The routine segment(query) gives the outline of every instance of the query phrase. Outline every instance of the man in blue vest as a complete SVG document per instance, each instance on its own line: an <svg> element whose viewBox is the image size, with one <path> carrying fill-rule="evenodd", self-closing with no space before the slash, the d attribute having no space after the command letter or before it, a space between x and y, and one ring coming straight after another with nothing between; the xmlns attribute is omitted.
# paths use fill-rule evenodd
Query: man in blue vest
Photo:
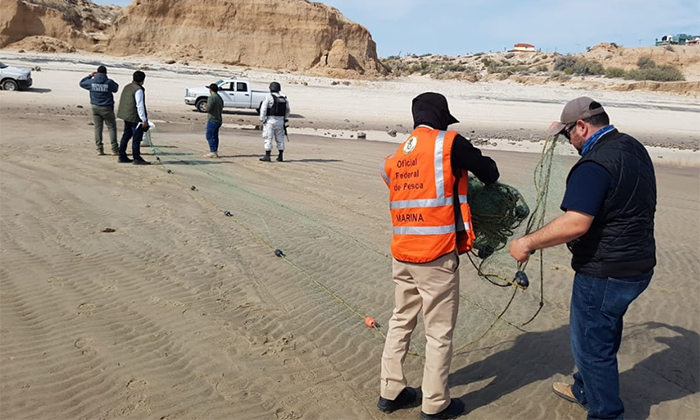
<svg viewBox="0 0 700 420"><path fill-rule="evenodd" d="M116 137L117 126L114 111L114 101L113 94L118 91L119 86L114 80L107 78L107 68L101 64L96 71L85 77L79 82L82 88L90 91L90 99L92 107L95 136L95 142L98 155L105 155L103 144L103 126L106 122L110 138L112 154L118 156L119 148Z"/></svg>
<svg viewBox="0 0 700 420"><path fill-rule="evenodd" d="M525 262L532 251L566 243L572 254L572 267L575 271L570 310L570 329L572 353L578 370L574 375L574 385L556 382L552 385L554 393L565 400L579 404L588 411L588 419L623 419L624 406L619 396L619 377L617 359L623 328L623 317L629 306L648 286L656 263L654 231L654 217L656 205L656 183L653 165L646 149L634 138L617 130L609 121L609 117L601 104L587 97L581 97L566 103L559 122L552 123L549 134L563 134L582 156L570 171L561 208L565 213L537 231L515 240L510 245L510 253L518 261Z"/></svg>

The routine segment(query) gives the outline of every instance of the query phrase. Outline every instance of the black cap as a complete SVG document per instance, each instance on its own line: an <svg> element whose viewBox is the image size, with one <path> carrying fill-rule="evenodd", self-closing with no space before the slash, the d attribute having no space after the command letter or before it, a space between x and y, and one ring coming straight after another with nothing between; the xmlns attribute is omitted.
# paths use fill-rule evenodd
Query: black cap
<svg viewBox="0 0 700 420"><path fill-rule="evenodd" d="M97 69L97 73L101 73L106 74L107 72L107 70L105 66L104 65L100 65Z"/></svg>
<svg viewBox="0 0 700 420"><path fill-rule="evenodd" d="M217 84L213 83L208 86L205 86L209 89L214 92L218 92L219 88Z"/></svg>
<svg viewBox="0 0 700 420"><path fill-rule="evenodd" d="M427 125L437 129L446 130L449 125L460 122L449 112L447 100L442 94L431 92L427 92L419 95L413 99L412 106L412 111L414 119L414 126L423 125Z"/></svg>

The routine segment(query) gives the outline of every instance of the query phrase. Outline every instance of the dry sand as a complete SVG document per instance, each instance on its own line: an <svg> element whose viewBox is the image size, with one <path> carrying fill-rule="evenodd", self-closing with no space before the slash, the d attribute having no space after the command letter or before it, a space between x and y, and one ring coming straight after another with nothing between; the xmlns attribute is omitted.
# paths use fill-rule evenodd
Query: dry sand
<svg viewBox="0 0 700 420"><path fill-rule="evenodd" d="M685 150L654 149L659 193L656 227L659 263L651 286L631 307L619 356L622 392L628 418L695 419L700 411L700 295L698 291L700 232L697 102L671 96L496 84L469 84L416 79L331 85L329 79L238 69L206 69L96 56L6 54L2 62L40 68L30 92L0 92L0 417L4 419L418 419L419 407L386 416L375 409L383 336L363 325L362 316L375 316L383 333L394 304L389 259L390 224L386 189L377 171L382 158L395 150L400 134L390 142L343 138L363 131L374 134L410 127L410 98L424 90L446 92L463 133L474 138L500 138L497 148L531 149L566 100L585 93L604 101L617 127L646 141L680 146ZM544 253L544 309L531 325L518 327L536 311L539 299L538 260L530 264L532 288L518 294L504 318L482 337L513 292L495 287L478 277L465 257L462 262L462 304L456 339L459 349L452 362L451 392L468 406L464 419L584 419L584 411L552 395L551 381L569 379L574 369L568 342L568 303L572 274L564 246ZM208 150L203 136L205 116L182 104L185 87L208 84L224 71L243 75L263 89L273 77L283 82L295 116L285 164L258 162L262 147L259 131L239 129L257 123L253 111L227 111L218 161L200 157ZM113 156L95 156L88 95L77 82L103 60L123 87L136 66L147 63L147 103L157 126L152 135L156 148L145 158L163 164L146 167L118 164ZM538 154L488 149L501 168L502 181L527 193ZM561 156L554 181L550 216L555 216L564 174L576 156ZM410 384L420 385L422 358L410 355L406 363ZM418 333L412 347L419 352L424 341ZM283 249L287 259L274 257L274 249ZM300 134L316 127L318 136Z"/></svg>

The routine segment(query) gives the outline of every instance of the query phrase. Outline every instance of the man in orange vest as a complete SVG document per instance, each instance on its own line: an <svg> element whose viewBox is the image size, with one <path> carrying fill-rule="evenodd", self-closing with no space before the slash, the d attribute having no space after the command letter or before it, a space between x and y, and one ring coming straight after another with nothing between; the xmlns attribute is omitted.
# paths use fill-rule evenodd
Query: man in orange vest
<svg viewBox="0 0 700 420"><path fill-rule="evenodd" d="M446 98L439 93L426 92L414 98L412 105L414 131L395 153L385 158L382 168L382 176L389 189L393 234L391 249L393 257L392 272L395 289L395 308L390 321L381 364L381 386L378 408L387 413L409 406L416 400L416 389L407 386L403 365L409 346L411 334L416 326L418 315L422 311L425 325L426 345L422 389L423 393L421 419L426 420L455 418L463 413L464 403L459 399L450 397L448 383L453 347L452 339L459 307L459 255L471 250L475 235L472 230L470 209L467 200L468 170L487 185L496 182L499 177L497 164L455 131L447 131L447 126L459 121L450 114Z"/></svg>

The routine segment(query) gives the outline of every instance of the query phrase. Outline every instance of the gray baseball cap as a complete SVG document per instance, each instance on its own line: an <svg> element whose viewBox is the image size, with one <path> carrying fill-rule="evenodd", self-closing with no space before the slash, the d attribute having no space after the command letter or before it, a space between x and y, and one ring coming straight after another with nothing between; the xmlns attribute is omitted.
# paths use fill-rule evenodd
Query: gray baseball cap
<svg viewBox="0 0 700 420"><path fill-rule="evenodd" d="M568 102L565 106L561 114L560 121L552 123L548 131L549 134L554 135L559 134L567 126L579 120L590 118L590 117L604 113L605 111L601 104L588 97L580 97Z"/></svg>

